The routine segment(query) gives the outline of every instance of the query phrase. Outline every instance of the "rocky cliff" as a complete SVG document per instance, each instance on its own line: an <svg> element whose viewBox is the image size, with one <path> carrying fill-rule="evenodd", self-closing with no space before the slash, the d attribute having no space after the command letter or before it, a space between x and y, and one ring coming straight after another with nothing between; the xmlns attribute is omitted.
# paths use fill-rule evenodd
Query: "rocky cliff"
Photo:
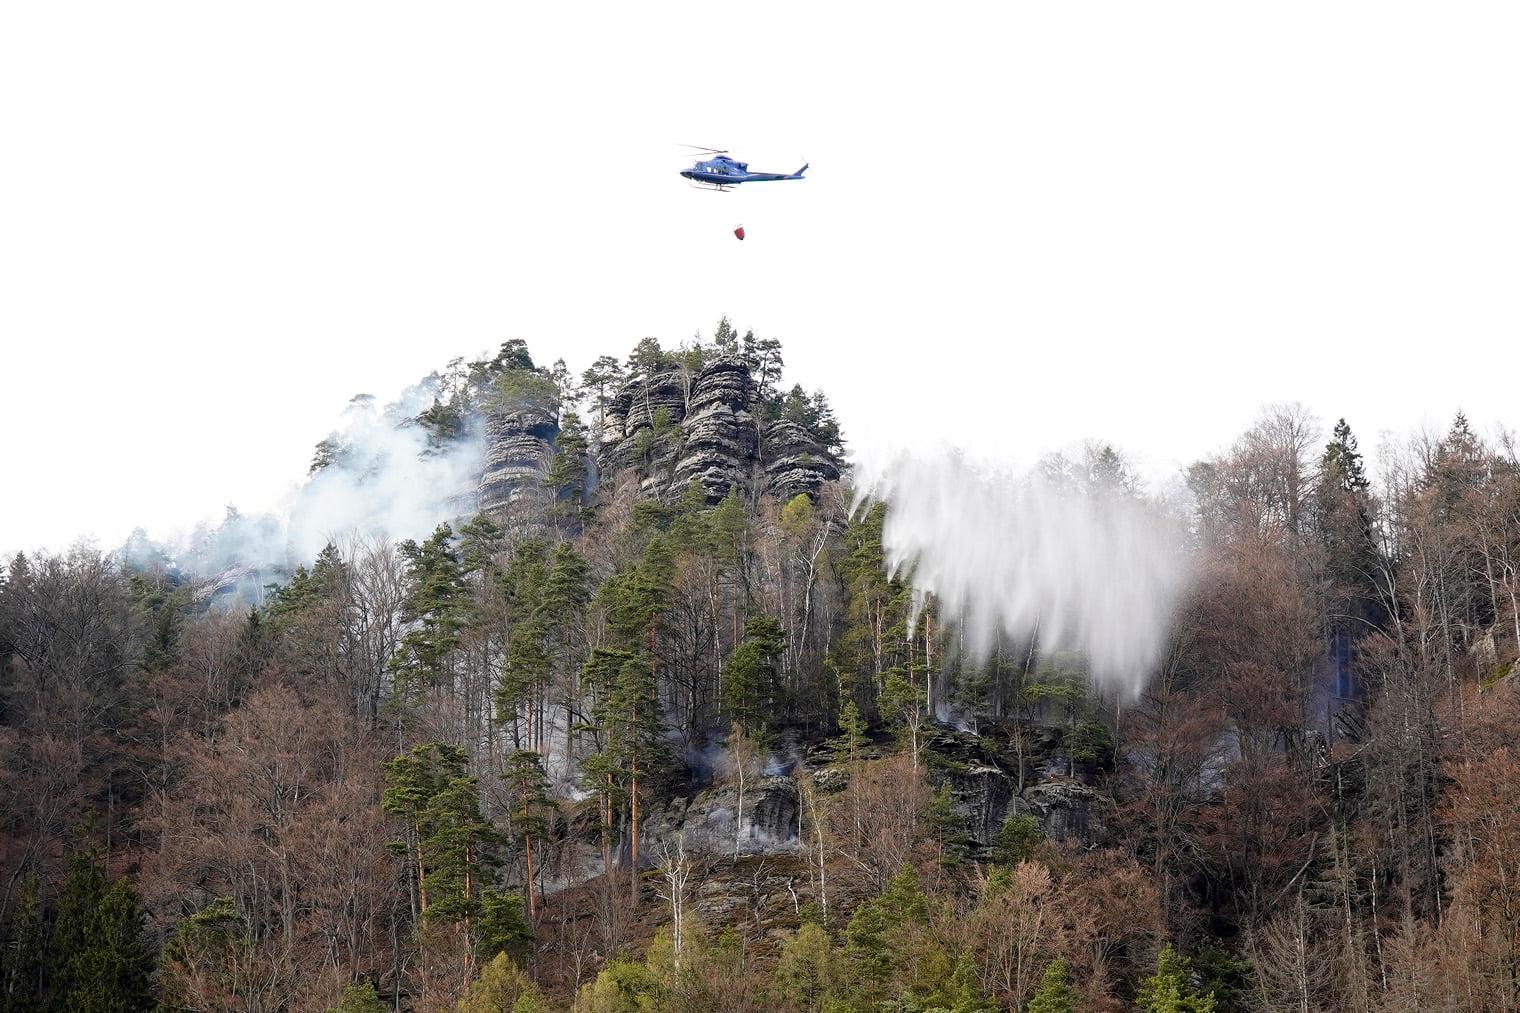
<svg viewBox="0 0 1520 1013"><path fill-rule="evenodd" d="M543 408L529 407L516 410L495 409L488 412L484 422L484 462L478 488L478 505L480 509L498 513L511 512L520 507L530 510L541 508L549 496L542 481L556 450L554 446L559 430L555 414Z"/></svg>
<svg viewBox="0 0 1520 1013"><path fill-rule="evenodd" d="M639 472L643 490L666 499L680 495L693 480L700 484L711 504L721 500L731 488L788 499L803 493L815 496L823 484L840 478L841 463L836 454L803 426L780 418L762 423L767 414L775 414L774 401L760 392L747 362L739 358L722 358L693 373L675 368L650 378L629 380L617 393L605 415L598 461L604 475L631 468Z"/></svg>
<svg viewBox="0 0 1520 1013"><path fill-rule="evenodd" d="M603 482L623 472L635 472L644 495L669 500L680 497L693 481L701 487L708 502L715 505L734 487L749 496L770 495L785 501L803 493L815 497L823 485L841 477L841 458L806 426L779 416L778 399L760 390L747 360L721 357L698 370L673 368L625 382L604 405L592 450L594 469ZM557 450L558 427L552 413L538 409L491 411L484 420L485 462L479 485L479 507L496 513L515 509L548 495L542 481Z"/></svg>

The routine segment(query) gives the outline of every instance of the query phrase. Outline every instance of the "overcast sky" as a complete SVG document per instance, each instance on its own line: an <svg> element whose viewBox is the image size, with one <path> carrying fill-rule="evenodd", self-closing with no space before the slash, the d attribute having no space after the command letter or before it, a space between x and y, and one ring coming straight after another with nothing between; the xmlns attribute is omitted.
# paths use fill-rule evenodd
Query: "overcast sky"
<svg viewBox="0 0 1520 1013"><path fill-rule="evenodd" d="M85 3L20 1L0 10L0 548L60 546L85 533L110 547L138 523L162 535L236 505L266 509L292 485L351 394L388 396L445 361L523 336L540 362L563 357L576 369L654 334L672 345L720 317L784 341L789 378L831 394L852 443L867 450L947 442L1016 462L1087 437L1110 438L1159 475L1230 441L1266 401L1300 400L1327 420L1345 414L1370 446L1381 431L1444 423L1459 405L1482 426L1520 422L1516 380L1520 357L1520 6L1513 3L1059 3L890 5L832 3L654 4ZM701 193L679 178L680 142L729 148L762 171L811 167L807 180Z"/></svg>

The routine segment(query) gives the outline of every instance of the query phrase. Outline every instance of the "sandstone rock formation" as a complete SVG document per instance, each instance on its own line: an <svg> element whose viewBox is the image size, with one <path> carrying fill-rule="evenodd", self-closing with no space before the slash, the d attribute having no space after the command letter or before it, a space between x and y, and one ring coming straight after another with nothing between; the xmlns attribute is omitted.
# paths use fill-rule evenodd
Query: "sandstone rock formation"
<svg viewBox="0 0 1520 1013"><path fill-rule="evenodd" d="M766 430L763 443L765 491L784 501L804 493L814 497L824 483L836 480L840 477L839 464L805 428L782 418L770 424Z"/></svg>
<svg viewBox="0 0 1520 1013"><path fill-rule="evenodd" d="M604 419L598 465L604 476L626 469L638 470L644 492L669 500L682 494L692 480L700 484L709 503L719 502L731 488L789 499L801 493L816 495L822 484L840 478L840 460L803 427L787 420L770 421L761 435L762 398L748 363L735 357L716 360L695 374L673 369L650 379L629 380L612 400Z"/></svg>
<svg viewBox="0 0 1520 1013"><path fill-rule="evenodd" d="M529 407L515 410L496 409L488 412L484 424L485 444L483 469L479 484L479 508L497 514L522 506L532 510L547 503L548 493L542 481L554 454L554 442L559 430L555 415L543 408Z"/></svg>

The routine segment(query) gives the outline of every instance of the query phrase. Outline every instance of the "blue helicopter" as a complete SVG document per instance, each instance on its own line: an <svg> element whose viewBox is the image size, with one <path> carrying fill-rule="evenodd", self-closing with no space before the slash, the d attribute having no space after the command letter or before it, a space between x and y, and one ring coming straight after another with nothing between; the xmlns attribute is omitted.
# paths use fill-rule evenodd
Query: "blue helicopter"
<svg viewBox="0 0 1520 1013"><path fill-rule="evenodd" d="M808 167L807 163L793 174L750 172L747 163L738 161L730 157L728 152L720 149L695 148L711 157L696 162L691 168L681 171L680 175L705 188L725 191L731 186L747 182L790 180L802 179Z"/></svg>

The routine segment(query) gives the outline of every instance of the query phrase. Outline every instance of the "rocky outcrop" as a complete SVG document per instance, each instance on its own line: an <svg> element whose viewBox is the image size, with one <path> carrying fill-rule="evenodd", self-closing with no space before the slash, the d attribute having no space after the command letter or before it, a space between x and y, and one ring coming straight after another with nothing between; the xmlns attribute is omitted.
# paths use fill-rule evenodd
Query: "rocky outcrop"
<svg viewBox="0 0 1520 1013"><path fill-rule="evenodd" d="M1108 835L1108 825L1113 808L1112 800L1092 787L1073 781L1045 781L1029 787L1016 801L1016 809L1034 816L1047 838L1058 843L1071 843L1090 848L1104 844Z"/></svg>
<svg viewBox="0 0 1520 1013"><path fill-rule="evenodd" d="M1105 841L1114 803L1099 790L1065 776L1045 776L1019 790L1018 761L972 733L938 726L928 737L925 744L930 780L935 787L948 786L952 801L977 846L990 847L1010 811L1033 816L1049 840L1096 848Z"/></svg>
<svg viewBox="0 0 1520 1013"><path fill-rule="evenodd" d="M483 469L479 484L479 509L499 513L520 507L532 508L546 505L548 494L542 480L554 455L554 441L559 432L555 414L542 408L530 407L513 410L492 410L487 414L484 425L485 447Z"/></svg>
<svg viewBox="0 0 1520 1013"><path fill-rule="evenodd" d="M695 482L709 505L718 503L734 488L751 497L767 495L786 501L802 493L816 497L824 484L840 478L840 459L805 426L783 419L761 426L761 414L776 412L775 402L761 396L748 362L739 358L720 358L695 373L680 368L626 382L603 407L591 471L604 484L624 472L636 473L642 494L669 502L680 498ZM483 471L478 486L478 508L497 514L512 512L524 518L549 501L542 482L555 453L558 427L554 411L541 407L490 410L482 423L485 446Z"/></svg>
<svg viewBox="0 0 1520 1013"><path fill-rule="evenodd" d="M673 369L649 379L631 381L622 387L606 409L597 464L599 473L606 477L625 470L636 470L641 476L641 489L646 495L666 497L682 444L681 423L685 420L690 390L687 375Z"/></svg>
<svg viewBox="0 0 1520 1013"><path fill-rule="evenodd" d="M677 369L625 384L606 407L597 466L604 477L629 468L638 471L643 492L668 500L679 498L693 481L700 485L709 503L717 503L733 488L790 499L802 492L815 497L823 484L840 478L840 461L805 428L785 419L771 423L760 433L761 398L748 363L740 358L722 358L693 374Z"/></svg>
<svg viewBox="0 0 1520 1013"><path fill-rule="evenodd" d="M782 418L766 428L763 443L765 492L783 501L789 500L800 494L816 497L823 484L839 479L840 468L832 456L804 427Z"/></svg>
<svg viewBox="0 0 1520 1013"><path fill-rule="evenodd" d="M674 484L683 489L694 480L702 486L710 502L721 500L732 487L742 487L748 480L758 453L758 433L751 409L754 399L753 386L747 365L735 360L721 360L704 369L693 382L686 414L681 425L683 439L680 457L675 467Z"/></svg>
<svg viewBox="0 0 1520 1013"><path fill-rule="evenodd" d="M714 855L733 855L736 847L740 855L758 855L795 851L798 846L799 803L795 780L788 776L757 777L746 785L741 813L737 786L725 783L699 791L691 800L677 799L651 826L651 834L655 839L668 838L678 831L685 831L687 848L696 853Z"/></svg>

